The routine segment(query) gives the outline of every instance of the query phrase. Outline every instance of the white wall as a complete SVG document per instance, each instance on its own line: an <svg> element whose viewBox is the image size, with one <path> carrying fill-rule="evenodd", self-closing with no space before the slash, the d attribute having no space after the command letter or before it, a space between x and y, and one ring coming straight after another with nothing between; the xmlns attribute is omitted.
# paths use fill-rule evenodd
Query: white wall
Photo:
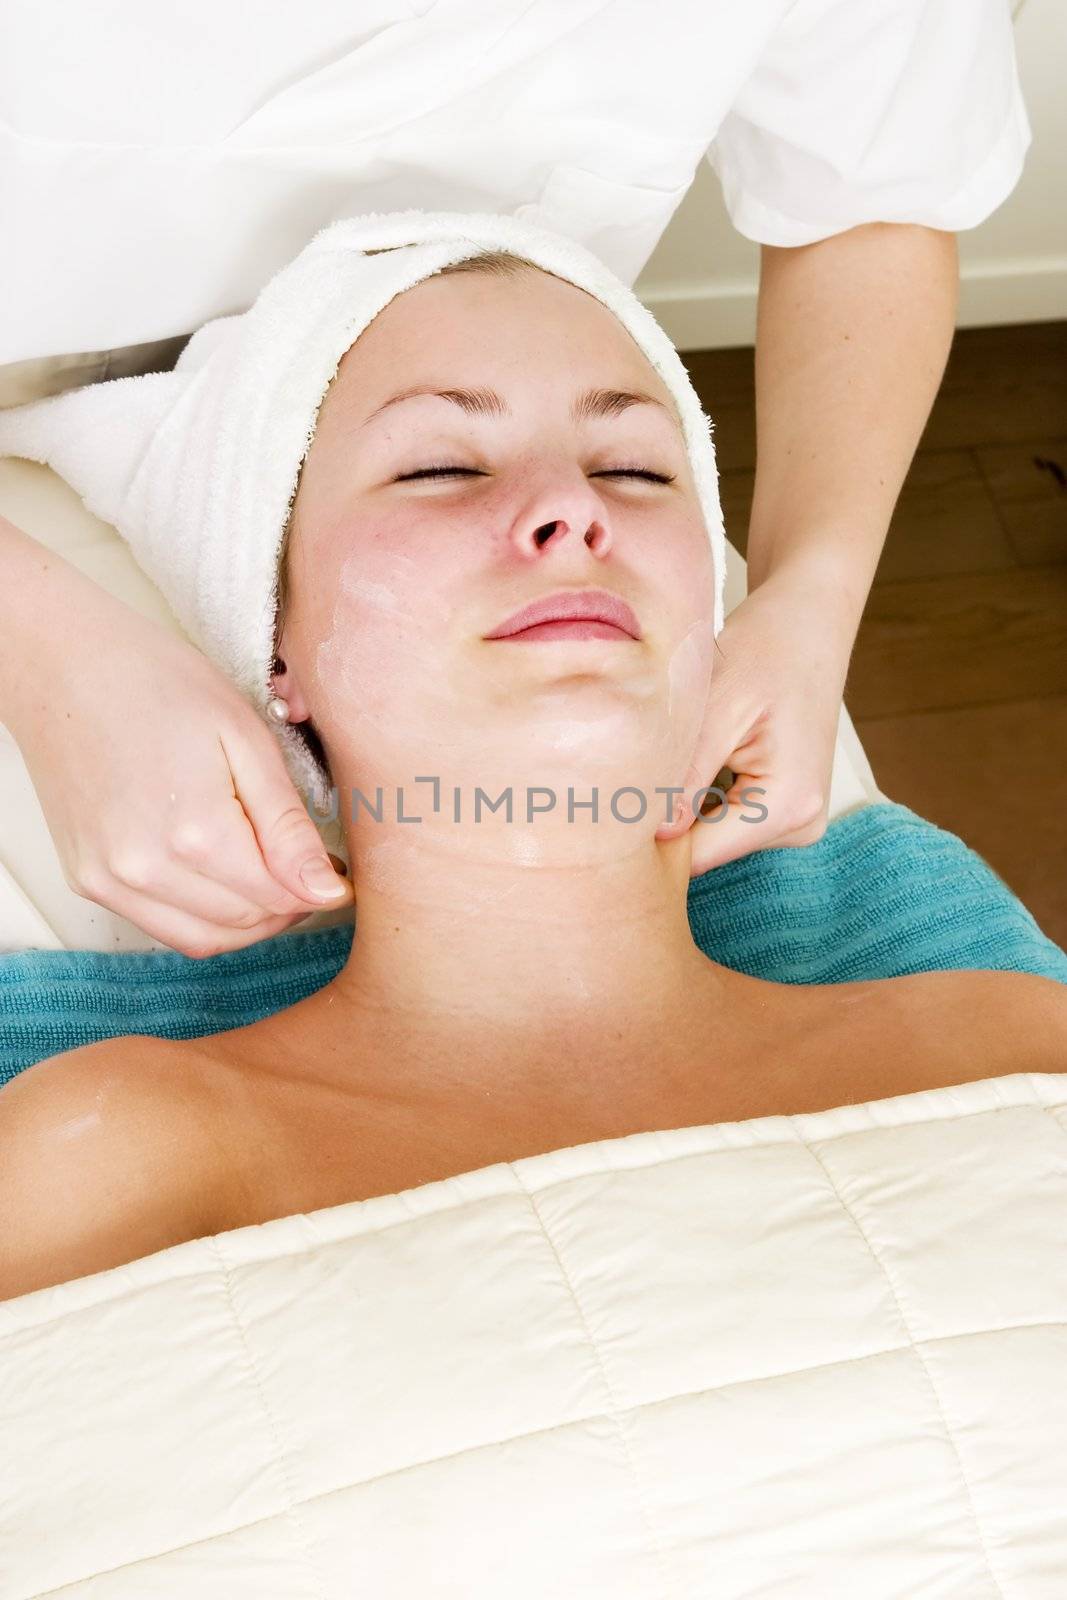
<svg viewBox="0 0 1067 1600"><path fill-rule="evenodd" d="M1016 38L1020 75L1034 137L1023 176L1007 202L983 224L960 235L961 274L960 327L1067 318L1067 7L1064 0L1015 0ZM754 341L758 246L738 235L728 220L715 174L703 160L693 185L634 287L681 350L750 344Z"/></svg>

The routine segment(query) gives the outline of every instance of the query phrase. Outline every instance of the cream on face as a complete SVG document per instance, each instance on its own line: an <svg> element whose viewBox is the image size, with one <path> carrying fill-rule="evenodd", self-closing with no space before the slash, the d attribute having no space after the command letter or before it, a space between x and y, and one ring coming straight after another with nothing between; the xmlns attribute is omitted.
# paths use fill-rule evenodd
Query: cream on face
<svg viewBox="0 0 1067 1600"><path fill-rule="evenodd" d="M390 303L347 354L324 404L301 484L290 554L290 595L284 654L331 758L338 786L391 791L429 773L470 795L544 786L559 794L558 814L525 827L484 814L480 828L451 826L449 849L484 848L492 831L507 860L543 861L558 828L572 850L590 815L565 821L568 786L580 801L596 785L605 828L608 795L621 786L642 788L658 808L655 786L683 782L700 725L712 667L712 553L668 392L620 323L593 297L544 273L501 279L475 274L428 280ZM530 601L586 590L608 591L633 608L642 636L549 636L521 643L484 637ZM656 404L624 404L575 419L575 404L594 392L648 394ZM390 396L416 386L467 391L478 409L425 393L379 409ZM651 837L663 816L651 810L646 823L622 828L627 843ZM387 843L379 824L365 842L379 850ZM429 812L429 790L418 793L420 811ZM451 475L414 476L447 466Z"/></svg>

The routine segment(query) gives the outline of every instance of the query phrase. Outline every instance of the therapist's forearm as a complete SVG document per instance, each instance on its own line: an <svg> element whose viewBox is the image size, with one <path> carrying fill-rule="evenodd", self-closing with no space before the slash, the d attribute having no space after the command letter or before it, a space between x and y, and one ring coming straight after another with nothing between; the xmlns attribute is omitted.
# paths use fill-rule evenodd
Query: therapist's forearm
<svg viewBox="0 0 1067 1600"><path fill-rule="evenodd" d="M55 692L55 657L75 659L88 617L102 610L118 611L121 604L74 566L0 515L0 720L19 740L30 731L44 704ZM82 672L92 671L90 663L83 663Z"/></svg>
<svg viewBox="0 0 1067 1600"><path fill-rule="evenodd" d="M842 637L850 648L883 546L891 515L939 386L951 343L957 305L958 261L955 235L916 226L874 223L808 246L791 248L763 247L756 347L757 466L747 553L749 590L772 578L810 591L822 611L840 622Z"/></svg>

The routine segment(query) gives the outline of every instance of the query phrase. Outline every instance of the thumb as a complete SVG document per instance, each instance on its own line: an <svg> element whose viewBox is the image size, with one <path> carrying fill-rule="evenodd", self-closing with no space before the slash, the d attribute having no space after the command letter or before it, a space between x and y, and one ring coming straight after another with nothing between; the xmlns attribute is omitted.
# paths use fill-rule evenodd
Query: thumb
<svg viewBox="0 0 1067 1600"><path fill-rule="evenodd" d="M744 774L737 774L724 802L705 817L699 817L694 824L690 876L696 876L725 863L780 843L781 829L776 824L776 786L766 779Z"/></svg>
<svg viewBox="0 0 1067 1600"><path fill-rule="evenodd" d="M655 836L659 840L669 840L686 831L697 819L692 805L695 796L698 807L704 800L703 790L709 785L720 789L723 772L731 769L735 771L764 715L765 703L758 677L738 669L728 657L717 664L709 682L702 714L684 783L684 792L674 807L672 821L658 829Z"/></svg>
<svg viewBox="0 0 1067 1600"><path fill-rule="evenodd" d="M288 772L280 750L271 735L264 729L265 740L247 740L230 732L220 735L233 779L235 791L249 820L267 868L276 881L297 897L319 909L337 907L354 898L351 883L336 873L322 840Z"/></svg>
<svg viewBox="0 0 1067 1600"><path fill-rule="evenodd" d="M699 806L705 801L705 792L709 787L725 791L733 780L730 763L743 738L734 710L725 697L711 692L707 700L702 725L684 780L682 793L672 799L671 820L660 825L655 834L656 840L670 840L687 831L697 821L693 801ZM708 773L716 775L709 780Z"/></svg>

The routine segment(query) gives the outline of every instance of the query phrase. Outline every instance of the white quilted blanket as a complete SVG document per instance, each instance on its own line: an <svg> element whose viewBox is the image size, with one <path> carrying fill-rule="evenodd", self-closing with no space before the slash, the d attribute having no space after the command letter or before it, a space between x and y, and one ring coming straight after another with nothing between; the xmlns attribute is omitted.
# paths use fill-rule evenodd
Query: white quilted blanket
<svg viewBox="0 0 1067 1600"><path fill-rule="evenodd" d="M242 1228L0 1305L1 1468L0 1589L4 1600L350 1600L1063 1600L1067 1593L1067 1074L1015 1075L813 1114L641 1134L505 1163L396 1194Z"/></svg>

